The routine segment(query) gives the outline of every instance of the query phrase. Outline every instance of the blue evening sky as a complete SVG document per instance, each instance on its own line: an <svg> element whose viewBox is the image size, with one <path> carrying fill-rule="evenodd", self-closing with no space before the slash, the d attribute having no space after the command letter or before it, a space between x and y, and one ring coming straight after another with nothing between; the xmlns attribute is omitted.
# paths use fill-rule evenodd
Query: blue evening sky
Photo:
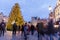
<svg viewBox="0 0 60 40"><path fill-rule="evenodd" d="M11 10L11 9L15 3L19 3L23 17L25 21L30 21L32 16L37 16L41 18L48 18L49 14L49 10L48 9L49 5L51 5L53 9L56 5L57 0L56 2L56 0L0 0L0 12L3 12L5 14L3 15L9 16L9 14Z"/></svg>

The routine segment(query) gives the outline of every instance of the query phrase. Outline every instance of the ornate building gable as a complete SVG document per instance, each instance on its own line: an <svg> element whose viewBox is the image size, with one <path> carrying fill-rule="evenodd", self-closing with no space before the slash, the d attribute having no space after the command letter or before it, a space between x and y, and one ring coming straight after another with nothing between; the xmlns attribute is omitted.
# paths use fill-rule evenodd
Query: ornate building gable
<svg viewBox="0 0 60 40"><path fill-rule="evenodd" d="M54 10L55 21L58 21L60 17L60 0L58 0L57 3L57 4Z"/></svg>

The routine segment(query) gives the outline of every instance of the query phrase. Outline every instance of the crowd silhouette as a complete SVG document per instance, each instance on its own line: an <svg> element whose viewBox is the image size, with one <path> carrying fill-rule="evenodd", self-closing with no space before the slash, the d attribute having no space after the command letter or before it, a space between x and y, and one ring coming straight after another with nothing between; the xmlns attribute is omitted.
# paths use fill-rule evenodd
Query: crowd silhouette
<svg viewBox="0 0 60 40"><path fill-rule="evenodd" d="M54 40L53 37L54 36L58 33L59 33L58 35L60 36L60 24L60 20L55 23L59 25L59 27L57 28L54 27L54 23L52 19L51 19L47 22L47 26L46 24L44 28L44 23L43 22L38 20L37 25L35 27L34 25L30 23L30 26L27 21L24 25L21 26L16 24L16 21L12 26L13 31L12 29L12 35L13 35L17 36L16 35L17 30L19 34L21 30L21 34L24 34L24 40L28 40L28 35L32 35L33 36L35 31L37 31L38 35L37 36L38 40L42 40L43 39L43 35L46 39L47 40ZM3 19L2 22L0 24L0 36L3 35L3 37L6 29L6 24ZM59 38L58 40L60 40L60 37ZM49 35L50 39L48 37ZM22 27L22 28L21 29L21 27ZM46 35L48 36L45 36Z"/></svg>

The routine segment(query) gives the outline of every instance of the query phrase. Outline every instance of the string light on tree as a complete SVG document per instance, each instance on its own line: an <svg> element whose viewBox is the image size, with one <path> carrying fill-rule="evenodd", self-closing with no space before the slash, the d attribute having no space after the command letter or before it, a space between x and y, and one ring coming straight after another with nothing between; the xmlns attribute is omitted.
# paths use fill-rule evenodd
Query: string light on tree
<svg viewBox="0 0 60 40"><path fill-rule="evenodd" d="M11 11L8 19L7 28L10 29L12 28L12 25L15 21L17 25L17 26L21 26L25 23L24 22L21 12L20 8L18 3L16 3L13 7Z"/></svg>

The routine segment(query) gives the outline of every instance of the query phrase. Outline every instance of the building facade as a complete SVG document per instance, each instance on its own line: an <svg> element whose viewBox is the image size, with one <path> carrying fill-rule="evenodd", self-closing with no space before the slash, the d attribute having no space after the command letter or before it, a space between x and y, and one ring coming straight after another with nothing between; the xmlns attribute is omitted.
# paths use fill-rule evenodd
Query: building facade
<svg viewBox="0 0 60 40"><path fill-rule="evenodd" d="M0 22L1 24L2 20L5 20L3 21L7 23L8 21L8 17L3 15L2 11L0 14Z"/></svg>
<svg viewBox="0 0 60 40"><path fill-rule="evenodd" d="M60 15L60 0L57 0L57 2L56 6L54 10L55 21L59 21Z"/></svg>
<svg viewBox="0 0 60 40"><path fill-rule="evenodd" d="M47 20L49 19L41 19L38 17L33 17L31 18L31 22L36 28L37 23L39 22L43 22L44 26L45 28L48 22Z"/></svg>
<svg viewBox="0 0 60 40"><path fill-rule="evenodd" d="M39 17L32 17L31 20L31 25L32 23L35 27L36 26L38 18Z"/></svg>

